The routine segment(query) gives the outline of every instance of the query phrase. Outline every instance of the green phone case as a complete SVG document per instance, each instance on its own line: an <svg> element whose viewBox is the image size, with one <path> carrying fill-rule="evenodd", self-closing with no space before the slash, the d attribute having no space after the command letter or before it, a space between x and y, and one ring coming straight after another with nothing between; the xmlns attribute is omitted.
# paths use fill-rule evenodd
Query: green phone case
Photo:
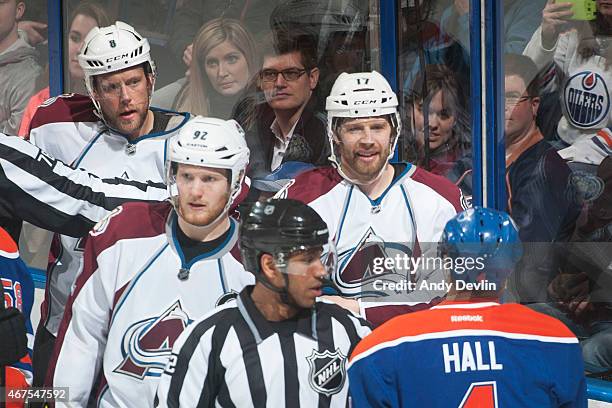
<svg viewBox="0 0 612 408"><path fill-rule="evenodd" d="M571 20L579 20L586 21L595 19L596 5L596 0L562 0L568 2L573 3L572 10L574 13Z"/></svg>

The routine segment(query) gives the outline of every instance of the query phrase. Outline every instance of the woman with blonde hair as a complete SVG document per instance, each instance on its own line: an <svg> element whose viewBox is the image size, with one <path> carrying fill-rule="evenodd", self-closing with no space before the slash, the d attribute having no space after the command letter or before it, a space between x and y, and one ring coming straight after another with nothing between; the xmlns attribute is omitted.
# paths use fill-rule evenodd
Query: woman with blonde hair
<svg viewBox="0 0 612 408"><path fill-rule="evenodd" d="M209 22L202 27L196 36L193 43L193 53L188 77L179 80L161 89L154 94L152 104L158 107L180 111L186 111L194 114L229 119L232 115L234 105L238 102L243 90L247 87L251 76L255 74L257 67L255 59L255 47L252 37L239 21L231 19L217 18Z"/></svg>

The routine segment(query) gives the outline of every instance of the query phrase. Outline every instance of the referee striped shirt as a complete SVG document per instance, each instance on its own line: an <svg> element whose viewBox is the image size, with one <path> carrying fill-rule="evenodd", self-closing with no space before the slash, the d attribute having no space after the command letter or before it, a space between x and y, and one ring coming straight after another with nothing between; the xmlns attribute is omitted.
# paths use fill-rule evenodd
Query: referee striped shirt
<svg viewBox="0 0 612 408"><path fill-rule="evenodd" d="M348 357L359 341L371 331L368 323L335 304L320 301L311 309L305 310L293 319L280 322L268 322L254 304L250 295L254 286L249 286L242 291L235 301L231 301L189 326L175 342L173 352L159 385L156 404L163 407L346 407L348 398L348 380L346 369Z"/></svg>
<svg viewBox="0 0 612 408"><path fill-rule="evenodd" d="M76 237L84 236L91 228L114 208L126 201L144 200L161 201L167 197L166 187L162 184L149 182L138 182L120 179L101 179L82 169L74 169L50 156L34 145L16 136L8 136L0 133L0 223L4 224L15 219L21 219L48 230Z"/></svg>

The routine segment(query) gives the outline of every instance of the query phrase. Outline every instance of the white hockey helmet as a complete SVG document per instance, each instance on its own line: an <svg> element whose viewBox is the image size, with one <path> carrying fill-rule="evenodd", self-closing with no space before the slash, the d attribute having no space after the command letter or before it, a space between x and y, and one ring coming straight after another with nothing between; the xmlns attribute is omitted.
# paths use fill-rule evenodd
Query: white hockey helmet
<svg viewBox="0 0 612 408"><path fill-rule="evenodd" d="M145 63L149 63L150 71L155 77L156 69L150 54L150 46L147 39L138 34L133 27L118 20L114 25L100 28L96 26L89 32L84 41L78 56L79 63L84 72L85 82L89 95L93 98L93 77L99 75L118 71ZM94 100L95 107L100 111L99 104Z"/></svg>
<svg viewBox="0 0 612 408"><path fill-rule="evenodd" d="M224 120L210 117L196 116L190 119L179 131L177 135L170 139L166 163L166 182L172 202L177 194L175 175L176 166L172 163L179 163L214 168L230 170L230 197L225 208L226 212L241 191L242 184L248 163L250 153L246 143L244 131L235 120Z"/></svg>
<svg viewBox="0 0 612 408"><path fill-rule="evenodd" d="M392 127L394 128L393 140L390 144L388 159L392 158L401 128L401 121L398 111L398 98L387 81L381 74L376 71L359 73L342 73L337 78L326 101L326 108L328 116L328 136L331 148L330 160L339 168L339 160L336 156L334 144L334 134L336 118L363 118L390 115Z"/></svg>

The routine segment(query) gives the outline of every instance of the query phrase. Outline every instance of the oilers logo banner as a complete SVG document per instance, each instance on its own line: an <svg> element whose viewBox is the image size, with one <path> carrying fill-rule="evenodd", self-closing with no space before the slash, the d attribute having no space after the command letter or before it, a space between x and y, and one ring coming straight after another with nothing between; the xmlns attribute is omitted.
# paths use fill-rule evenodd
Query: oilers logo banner
<svg viewBox="0 0 612 408"><path fill-rule="evenodd" d="M565 109L567 114L567 118L572 125L579 128L585 129L597 127L604 127L607 123L610 110L610 95L606 84L603 78L599 73L591 71L584 71L573 75L567 82L564 91Z"/></svg>

